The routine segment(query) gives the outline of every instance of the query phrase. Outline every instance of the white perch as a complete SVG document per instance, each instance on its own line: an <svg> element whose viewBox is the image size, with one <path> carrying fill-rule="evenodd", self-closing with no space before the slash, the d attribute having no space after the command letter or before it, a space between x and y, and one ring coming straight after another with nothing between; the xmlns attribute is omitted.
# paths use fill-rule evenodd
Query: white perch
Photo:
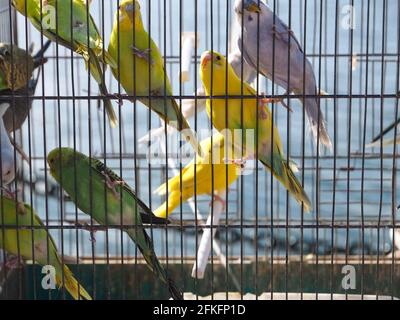
<svg viewBox="0 0 400 320"><path fill-rule="evenodd" d="M181 71L180 78L182 83L189 81L190 77L190 72L191 62L196 42L196 34L193 32L185 32L183 33L182 34L182 56ZM199 39L197 36L197 40Z"/></svg>
<svg viewBox="0 0 400 320"><path fill-rule="evenodd" d="M213 201L206 224L207 228L204 229L200 244L198 249L197 258L192 270L192 278L203 279L207 265L211 250L211 242L214 237L221 218L221 215L224 209L224 205L219 201ZM216 193L222 200L225 200L225 192L220 193L222 194ZM219 255L221 258L221 250ZM211 225L214 228L210 228ZM213 221L210 220L213 218Z"/></svg>

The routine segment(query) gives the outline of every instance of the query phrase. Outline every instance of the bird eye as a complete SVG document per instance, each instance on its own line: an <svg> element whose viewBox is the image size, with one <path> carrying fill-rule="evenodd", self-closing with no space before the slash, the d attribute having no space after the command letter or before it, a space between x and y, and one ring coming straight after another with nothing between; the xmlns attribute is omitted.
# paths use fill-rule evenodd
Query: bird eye
<svg viewBox="0 0 400 320"><path fill-rule="evenodd" d="M216 56L216 58L219 62L221 59L221 57L220 56Z"/></svg>

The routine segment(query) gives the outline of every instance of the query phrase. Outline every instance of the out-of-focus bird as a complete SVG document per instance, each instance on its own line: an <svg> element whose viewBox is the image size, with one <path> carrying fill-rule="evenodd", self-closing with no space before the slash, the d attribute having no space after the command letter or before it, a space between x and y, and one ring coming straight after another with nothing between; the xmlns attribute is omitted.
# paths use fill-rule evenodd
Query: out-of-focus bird
<svg viewBox="0 0 400 320"><path fill-rule="evenodd" d="M215 98L211 100L207 98L207 112L213 124L218 131L241 129L242 131L243 141L234 141L237 150L243 159L227 159L237 164L243 163L246 158L254 158L258 153L258 158L273 174L299 203L303 203L305 211L311 211L312 204L302 186L296 177L284 156L283 149L278 130L273 124L272 116L265 99L257 99L255 90L251 86L246 83L241 82L224 56L218 53L207 51L202 54L201 60L200 75L206 92L206 96L240 96L243 88L244 99L227 98L227 100ZM257 140L254 136L254 145L248 139L246 130L254 130L254 135L258 132ZM227 74L229 86L226 86L226 71Z"/></svg>
<svg viewBox="0 0 400 320"><path fill-rule="evenodd" d="M298 95L311 96L302 99L303 105L308 116L310 124L315 140L325 145L328 149L332 149L332 145L331 140L327 131L325 120L317 99L318 92L313 68L310 62L305 56L303 49L293 33L283 21L276 15L272 11L267 5L260 0L235 0L235 10L238 23L241 29L239 33L238 45L247 63L260 73L271 80L276 84L282 87L288 92ZM288 78L290 70L290 78Z"/></svg>
<svg viewBox="0 0 400 320"><path fill-rule="evenodd" d="M29 80L31 79L33 71L35 67L35 62L31 55L24 50L14 45L4 43L0 43L0 93L6 90L13 90L15 91L26 87Z"/></svg>
<svg viewBox="0 0 400 320"><path fill-rule="evenodd" d="M5 127L8 133L12 133L14 131L19 130L25 121L30 111L33 100L31 97L33 97L38 83L39 73L35 76L32 76L33 72L47 62L47 60L44 55L51 43L49 40L43 46L33 57L33 64L34 68L31 73L30 77L24 85L20 89L12 91L11 89L8 89L0 91L0 104L6 103L10 105L3 117ZM26 66L22 66L22 68L26 68ZM13 95L14 97L14 104L13 101Z"/></svg>
<svg viewBox="0 0 400 320"><path fill-rule="evenodd" d="M74 299L82 299L91 300L91 297L76 279L69 268L63 262L63 260L57 250L56 244L50 234L46 231L46 227L34 211L29 205L17 202L4 196L0 198L0 219L2 226L0 229L0 248L11 254L15 255L25 260L33 260L37 263L43 266L50 265L55 268L55 278L56 282L59 287L64 286Z"/></svg>
<svg viewBox="0 0 400 320"><path fill-rule="evenodd" d="M9 107L9 105L4 103L0 105L0 163L2 184L1 187L3 187L9 184L14 180L15 176L15 168L16 168L15 164L14 149L12 145L7 131L4 125L3 116Z"/></svg>
<svg viewBox="0 0 400 320"><path fill-rule="evenodd" d="M182 299L181 293L160 263L155 253L152 241L145 231L143 223L166 224L166 220L155 217L149 208L140 200L132 189L118 176L101 162L95 159L91 159L75 150L67 148L59 148L50 152L47 159L51 174L54 178L69 195L80 210L89 215L98 223L103 226L113 226L122 228L137 245L149 267L160 280L167 285L172 297L176 299Z"/></svg>
<svg viewBox="0 0 400 320"><path fill-rule="evenodd" d="M183 132L182 133L198 154L202 154L201 148L187 121L182 114L180 108L175 99L171 98L172 94L172 90L171 85L164 67L164 61L158 48L145 29L143 23L140 8L140 3L136 0L123 0L120 5L116 13L108 51L111 56L115 61L119 61L119 67L113 67L112 70L114 76L121 84L128 95L133 96L141 96L138 100L155 112L165 121L170 125ZM144 98L150 96L150 98Z"/></svg>
<svg viewBox="0 0 400 320"><path fill-rule="evenodd" d="M164 202L159 208L154 211L155 216L164 218L171 214L176 207L182 202L185 202L195 195L213 194L214 192L228 190L229 186L238 178L237 170L240 170L235 164L225 164L225 149L224 136L218 133L200 142L205 153L205 157L196 157L183 169L181 173L172 178L166 183L160 186L155 192L156 194L163 195L167 194L167 184L168 186L168 201ZM225 204L226 203L214 194L215 200L221 201Z"/></svg>
<svg viewBox="0 0 400 320"><path fill-rule="evenodd" d="M87 66L90 65L90 72L98 84L100 90L103 95L108 95L108 91L103 76L103 64L116 68L116 63L103 48L103 42L98 29L92 17L88 11L89 2L81 0L61 0L48 0L44 1L38 0L12 0L12 4L22 15L26 15L33 25L49 39L70 49L83 57ZM116 126L118 121L110 100L105 97L104 102L106 111L112 126ZM48 17L48 6L54 8L56 14L53 20Z"/></svg>

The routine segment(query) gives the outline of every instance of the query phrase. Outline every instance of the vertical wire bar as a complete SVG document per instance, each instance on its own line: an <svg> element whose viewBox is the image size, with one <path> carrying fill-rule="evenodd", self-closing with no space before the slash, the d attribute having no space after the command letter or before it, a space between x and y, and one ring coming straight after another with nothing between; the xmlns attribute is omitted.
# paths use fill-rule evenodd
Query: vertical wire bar
<svg viewBox="0 0 400 320"><path fill-rule="evenodd" d="M92 136L92 127L91 104L91 70L91 66L88 62L88 75L87 79L88 91L87 99L88 103L87 110L88 108L88 134L89 156L89 191L90 193L89 198L90 220L90 229L93 230L94 225L93 210L94 206L93 187L93 176L91 168L93 163ZM91 241L92 260L93 268L92 266L93 274L92 272L93 292L93 299L96 299L97 295L96 272L96 260L95 245L94 241ZM87 44L89 44L90 37L89 28L88 24L90 15L88 6L86 6L86 23L87 21L86 36Z"/></svg>
<svg viewBox="0 0 400 320"><path fill-rule="evenodd" d="M179 0L179 6L180 10L179 17L179 94L180 98L179 101L179 110L182 115L182 98L183 94L182 75L182 45L183 23L183 14L184 12L183 1ZM182 181L182 172L183 168L182 161L182 139L180 139L179 148L179 163L180 185L180 227L183 231L183 207L182 186L183 188ZM181 271L182 279L184 283L185 288L185 281L183 265L184 262L183 257L184 252L183 251L183 232L181 232L180 237L180 252L181 260L180 258L181 266ZM171 47L171 54L173 54L172 45L173 40L172 37L172 26L171 29L170 39ZM170 16L170 20L172 24L172 19ZM168 139L167 133L165 138ZM167 152L168 155L168 149ZM168 179L168 173L167 176Z"/></svg>
<svg viewBox="0 0 400 320"><path fill-rule="evenodd" d="M392 200L391 198L392 206L392 222L393 226L392 231L392 250L393 252L391 260L391 271L390 275L391 289L391 299L394 300L395 296L394 278L395 274L395 246L394 242L395 236L398 230L396 228L396 216L397 208L396 197L395 193L397 189L397 160L396 155L398 150L397 146L396 139L398 133L398 129L397 125L394 129L394 135L395 141L393 146L392 175ZM400 80L400 16L400 4L398 1L397 30L397 59L396 82L396 86L395 91L399 90ZM397 96L396 100L395 114L394 119L399 119L399 96Z"/></svg>
<svg viewBox="0 0 400 320"><path fill-rule="evenodd" d="M338 139L337 120L337 110L338 106L337 99L334 99L333 102L334 137L333 154L333 176L332 209L331 223L332 227L331 232L331 248L332 246L331 257L330 286L331 296L331 300L333 300L334 280L334 263L335 255L334 251L335 231L334 224L335 226L336 210L336 203L337 169L337 143ZM336 96L338 89L338 62L339 32L338 28L339 18L339 0L335 0L335 30L334 53L334 84L333 95Z"/></svg>
<svg viewBox="0 0 400 320"><path fill-rule="evenodd" d="M383 190L384 176L383 178L384 170L383 147L383 137L381 137L380 150L380 191L379 210L379 214L377 232L378 232L377 239L377 257L376 264L377 262L376 275L376 299L379 300L379 283L380 275L379 277L380 263L380 249L381 231L381 227L383 204ZM380 102L380 131L381 133L384 129L383 119L384 115L384 101L385 79L385 46L386 40L385 35L387 27L386 22L387 1L383 0L382 9L382 33L381 52L380 56L381 60L381 74L380 81L381 79Z"/></svg>
<svg viewBox="0 0 400 320"><path fill-rule="evenodd" d="M258 238L259 234L258 231L259 211L258 204L259 190L258 186L259 182L259 162L258 164L259 156L259 125L259 114L260 113L256 112L256 117L255 144L256 148L255 161L255 184L256 188L255 193L255 217L256 221L255 228L255 290L256 300L258 300L258 280L257 282L259 272L258 263L259 256L258 255ZM256 73L259 74L260 66L260 14L257 14L257 38L256 69ZM256 93L257 97L256 102L256 111L260 108L259 104L260 102L258 98L260 88L259 77L257 75L256 85ZM242 64L241 71L241 81L244 82L244 67ZM260 0L258 0L257 4L260 8Z"/></svg>
<svg viewBox="0 0 400 320"><path fill-rule="evenodd" d="M44 88L44 72L42 75L42 109L43 131L43 144L44 156L43 158L45 178L45 194L48 195L48 181L47 172L46 153L47 149L46 124L45 99L46 100ZM45 229L47 233L46 243L47 253L47 263L49 264L50 259L49 254L49 245L50 241L49 230L49 209L48 198L46 195L45 200ZM44 2L40 1L40 21L44 20L43 19L43 3ZM58 35L58 31L57 24L58 26L57 9L57 5L55 9L56 11L56 35ZM41 24L41 43L43 48L43 27ZM51 299L52 295L50 289L47 296ZM25 11L27 8L27 0L26 0L25 5ZM56 46L58 46L58 42L56 39ZM25 14L26 18L28 16L26 11ZM56 54L56 62L58 58Z"/></svg>
<svg viewBox="0 0 400 320"><path fill-rule="evenodd" d="M199 231L198 226L198 213L197 190L197 179L196 168L197 170L196 161L196 156L195 154L194 173L195 171L194 178L194 198L195 228L195 261L196 267L194 284L194 288L196 292L196 300L199 300L198 289L198 250L199 244L197 235ZM194 60L195 70L194 79L195 97L194 101L195 105L195 131L197 131L197 119L198 99L197 92L198 82L197 77L198 79L198 67L197 69L198 61L198 16L198 0L194 0L194 23L195 33Z"/></svg>
<svg viewBox="0 0 400 320"><path fill-rule="evenodd" d="M243 215L244 207L244 178L243 174L240 178L240 210L239 208L240 216L240 290L241 300L243 300L244 291L243 289L244 285L243 272L243 257L244 259L243 253L244 249L243 238L243 229L244 213ZM241 96L240 103L241 114L240 117L241 128L243 128L244 118L244 86L242 80L240 91L241 89L240 96ZM242 40L241 47L244 48L244 38L243 34L244 26L244 13L241 16L241 27L242 33L241 38ZM242 129L241 142L241 157L244 158L244 135ZM243 80L243 72L244 58L242 53L241 60L242 58L241 65L241 76ZM244 3L242 3L242 12L244 12Z"/></svg>
<svg viewBox="0 0 400 320"><path fill-rule="evenodd" d="M362 249L362 265L361 288L361 298L364 299L364 290L365 282L364 284L365 268L365 203L364 205L365 197L364 187L365 183L365 163L366 135L367 125L368 103L368 99L369 71L369 47L370 43L369 36L370 30L369 26L370 12L370 0L368 0L367 5L367 19L366 42L366 63L365 78L365 82L364 117L364 127L362 147L362 165L361 190L361 217Z"/></svg>
<svg viewBox="0 0 400 320"><path fill-rule="evenodd" d="M320 0L320 10L319 19L320 17L319 26L319 44L318 61L318 90L316 94L318 95L317 101L318 109L318 126L316 148L317 148L316 159L316 203L315 207L316 217L316 274L316 301L320 297L318 296L319 292L318 288L319 282L319 247L320 235L319 231L320 211L320 129L321 109L321 98L320 93L322 73L322 50L323 10L323 0Z"/></svg>
<svg viewBox="0 0 400 320"><path fill-rule="evenodd" d="M304 292L303 286L304 280L303 268L304 260L304 206L302 203L301 210L301 254L300 273L300 277L301 293L300 291L301 301L304 297L303 291ZM302 16L303 18L303 49L304 53L303 66L303 94L305 91L305 75L307 47L307 6L308 2L305 0L304 3L304 11ZM301 160L303 170L302 171L302 185L304 188L305 182L305 122L305 108L302 108L302 147L301 154L302 162ZM302 98L304 101L304 93Z"/></svg>
<svg viewBox="0 0 400 320"><path fill-rule="evenodd" d="M110 301L111 297L111 290L110 267L109 240L109 216L108 211L107 190L107 186L105 182L104 186L105 224L105 237L106 271L106 282L107 286L105 299ZM105 103L103 102L102 122L103 126L103 143L104 165L106 169L108 167L107 160L107 122L108 120L106 116L105 107ZM104 43L105 39L105 29L104 25L105 17L105 13L104 0L101 0L101 6L99 15L101 22L101 38L103 39L102 46L102 57L103 61L106 61L105 56L105 47ZM105 83L105 67L102 67L102 82ZM122 118L123 117L119 116L120 122L119 128L122 128ZM122 291L123 293L126 286L122 285ZM101 105L101 100L97 100L98 104ZM121 189L121 204L122 202L122 187ZM121 180L123 180L123 176L121 174ZM87 7L91 4L87 3ZM122 276L125 273L121 272Z"/></svg>
<svg viewBox="0 0 400 320"><path fill-rule="evenodd" d="M228 182L229 180L229 176L228 164L225 167L225 199L226 203L225 208L225 261L226 268L225 269L225 281L226 285L225 287L226 293L225 291L226 301L229 297L229 268L228 245L228 239L229 227L228 229L229 221L229 186ZM228 107L229 97L228 93L229 83L228 70L228 66L226 66L225 75L226 92L225 103L225 127L228 128L228 118L229 120ZM225 28L226 36L225 51L228 56L229 50L229 41L228 43L229 35L229 30L230 22L229 24L230 1L226 0L226 30ZM229 153L228 152L229 145L224 137L224 153L226 158Z"/></svg>
<svg viewBox="0 0 400 320"><path fill-rule="evenodd" d="M211 244L211 248L213 247L213 243L214 239L213 234L214 209L214 199L215 195L214 188L214 168L215 167L211 166L211 184L212 196L210 212L211 221L210 224ZM214 16L213 12L214 12L213 0L210 0L210 23L211 29L210 27L211 48L212 56L214 53ZM211 255L211 300L214 300L214 282L213 284L214 276L214 251L212 250L210 251ZM214 65L212 60L211 62L211 108L210 115L214 114L213 113L213 98L214 94L213 89L214 81L213 76L214 78ZM210 120L210 127L213 128L213 121L211 115ZM213 139L211 136L211 146L213 143ZM211 152L211 159L213 158Z"/></svg>
<svg viewBox="0 0 400 320"><path fill-rule="evenodd" d="M56 102L57 106L57 120L58 128L57 132L59 149L62 147L62 142L61 119L61 103L60 96L61 98L60 85L60 64L59 57L60 59L59 51L59 47L60 46L56 45L56 88L57 98ZM65 301L65 285L64 262L64 228L62 216L63 208L63 192L60 187L60 227L59 225L60 231L61 253L61 257L62 273L61 277L62 283L62 297ZM56 4L56 34L59 35L58 16L58 1ZM64 178L62 174L60 176L61 186L63 183ZM62 164L60 160L60 165L59 169L62 173ZM73 35L70 42L73 43ZM49 248L46 249L49 250Z"/></svg>

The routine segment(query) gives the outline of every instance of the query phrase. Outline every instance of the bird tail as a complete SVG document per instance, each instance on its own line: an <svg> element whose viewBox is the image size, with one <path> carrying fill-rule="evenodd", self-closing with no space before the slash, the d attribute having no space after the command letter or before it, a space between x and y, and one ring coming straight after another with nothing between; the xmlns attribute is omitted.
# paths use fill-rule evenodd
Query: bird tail
<svg viewBox="0 0 400 320"><path fill-rule="evenodd" d="M34 62L34 69L36 69L41 66L45 64L48 60L44 58L44 55L46 51L47 51L51 44L51 42L49 39L43 46L35 55L33 58Z"/></svg>
<svg viewBox="0 0 400 320"><path fill-rule="evenodd" d="M176 123L170 122L169 124L173 126L178 130L182 132L182 133L185 137L186 141L190 143L195 151L200 157L204 157L205 154L200 144L197 139L195 134L191 128L189 124L185 118L182 114L178 105L174 99L172 99L172 104L174 109L176 113L176 116L178 123L174 122Z"/></svg>
<svg viewBox="0 0 400 320"><path fill-rule="evenodd" d="M100 64L98 57L95 52L91 49L89 49L88 52L89 57L88 61L90 61L91 69L91 74L95 79L99 86L99 89L102 95L108 97L108 91L106 86L103 80L103 70ZM103 99L105 108L112 127L116 127L118 123L118 120L113 108L111 102L108 98Z"/></svg>
<svg viewBox="0 0 400 320"><path fill-rule="evenodd" d="M179 204L180 202L180 196L179 192L171 192L171 193L168 198L168 206L166 201L158 208L154 211L154 215L157 217L162 218L167 218L174 210Z"/></svg>
<svg viewBox="0 0 400 320"><path fill-rule="evenodd" d="M310 200L304 189L298 180L289 165L282 159L279 160L274 162L273 174L284 186L293 196L301 206L303 203L305 212L310 212L312 209L312 205ZM266 162L262 161L267 167L272 168Z"/></svg>
<svg viewBox="0 0 400 320"><path fill-rule="evenodd" d="M172 279L168 277L166 272L160 263L155 253L152 241L146 233L144 229L141 230L138 228L132 230L128 230L127 232L131 239L137 243L138 247L144 258L148 266L152 271L162 282L166 284L171 295L174 300L183 300L183 296L181 292L176 285ZM143 236L146 244L145 246L139 244L140 243L134 239L138 239L138 235L139 231Z"/></svg>
<svg viewBox="0 0 400 320"><path fill-rule="evenodd" d="M84 299L88 300L92 300L91 296L89 294L83 287L76 279L69 268L64 264L63 269L63 273L64 279L62 279L62 278L61 274L57 273L57 282L61 288L62 284L62 281L64 280L64 284L65 288L71 295L75 300Z"/></svg>
<svg viewBox="0 0 400 320"><path fill-rule="evenodd" d="M396 139L390 138L392 139L387 139L382 141L382 147L393 146L397 141L398 139L400 142L400 137L399 135ZM381 140L379 140L375 142L371 142L371 143L366 145L366 148L370 148L379 147L381 146Z"/></svg>
<svg viewBox="0 0 400 320"><path fill-rule="evenodd" d="M318 99L315 97L311 97L309 98L305 97L303 100L303 105L308 116L312 132L316 142L318 141L331 151L332 149L332 144L331 140L327 131L326 125L323 113L318 104ZM305 91L304 94L306 96L317 96L317 88L314 74L311 65L308 65L306 72L307 76L306 77ZM298 94L303 94L302 90L294 93Z"/></svg>

